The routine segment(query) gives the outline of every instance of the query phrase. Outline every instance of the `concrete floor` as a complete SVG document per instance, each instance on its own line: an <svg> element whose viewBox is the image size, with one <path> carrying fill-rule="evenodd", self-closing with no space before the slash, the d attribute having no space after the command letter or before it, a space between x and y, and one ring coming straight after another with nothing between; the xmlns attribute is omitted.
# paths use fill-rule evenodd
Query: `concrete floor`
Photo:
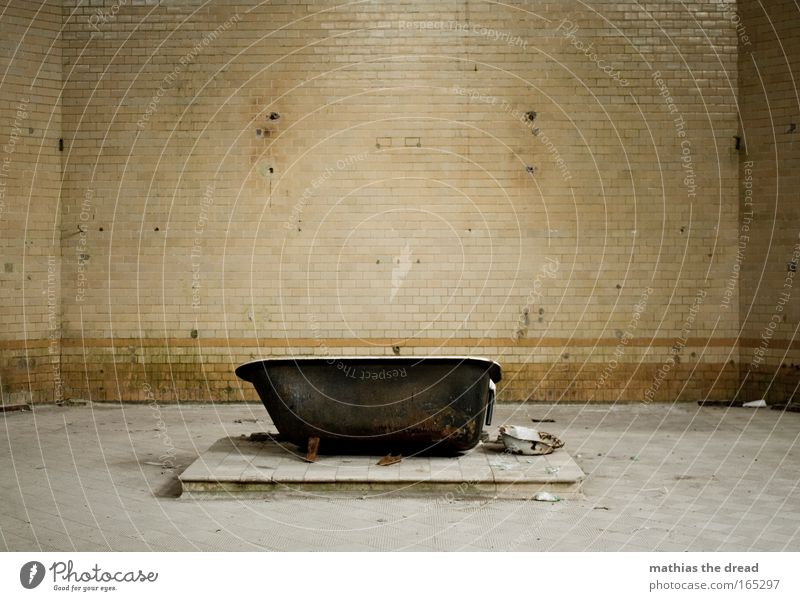
<svg viewBox="0 0 800 601"><path fill-rule="evenodd" d="M769 410L699 408L691 404L668 406L499 405L494 421L530 425L530 418L552 418L556 421L539 427L560 436L587 476L583 489L585 498L552 502L454 499L440 495L360 498L275 496L263 499L181 500L177 474L217 439L264 430L269 424L261 405L124 406L97 404L77 407L42 406L33 411L0 414L0 550L34 550L560 550L800 550L800 415Z"/></svg>

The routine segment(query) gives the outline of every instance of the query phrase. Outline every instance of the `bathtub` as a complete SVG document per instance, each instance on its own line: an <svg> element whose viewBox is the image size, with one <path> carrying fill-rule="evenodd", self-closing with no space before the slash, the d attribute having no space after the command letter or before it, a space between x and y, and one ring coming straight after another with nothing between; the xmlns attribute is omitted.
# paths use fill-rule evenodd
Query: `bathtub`
<svg viewBox="0 0 800 601"><path fill-rule="evenodd" d="M337 357L271 358L244 363L235 370L238 377L253 384L283 440L305 447L318 444L320 452L348 452L377 454L423 452L439 455L451 455L477 446L484 423L489 424L494 400L494 384L501 380L501 367L489 359L470 357L442 357L420 358L390 356L386 357Z"/></svg>

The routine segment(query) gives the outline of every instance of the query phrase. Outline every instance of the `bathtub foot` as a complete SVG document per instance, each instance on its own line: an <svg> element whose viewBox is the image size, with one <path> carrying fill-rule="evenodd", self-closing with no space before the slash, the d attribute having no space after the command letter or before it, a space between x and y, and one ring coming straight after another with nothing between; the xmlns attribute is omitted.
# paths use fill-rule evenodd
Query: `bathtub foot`
<svg viewBox="0 0 800 601"><path fill-rule="evenodd" d="M307 452L305 460L308 462L314 462L316 459L320 441L319 437L311 436L313 437L309 437L307 447Z"/></svg>

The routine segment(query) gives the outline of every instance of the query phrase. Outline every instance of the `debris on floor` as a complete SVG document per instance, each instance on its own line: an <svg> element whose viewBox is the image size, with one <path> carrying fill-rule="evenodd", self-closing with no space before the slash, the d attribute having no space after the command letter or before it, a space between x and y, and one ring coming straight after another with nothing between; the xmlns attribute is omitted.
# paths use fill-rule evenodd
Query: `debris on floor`
<svg viewBox="0 0 800 601"><path fill-rule="evenodd" d="M702 407L741 407L743 403L742 401L726 400L699 400L698 405Z"/></svg>
<svg viewBox="0 0 800 601"><path fill-rule="evenodd" d="M563 447L564 443L554 435L523 426L505 425L499 428L500 435L499 439L503 444L507 452L525 455L544 455L552 453L556 449Z"/></svg>
<svg viewBox="0 0 800 601"><path fill-rule="evenodd" d="M401 462L402 458L401 454L396 455L388 454L383 457L378 461L376 465L383 466L387 466L396 464Z"/></svg>
<svg viewBox="0 0 800 601"><path fill-rule="evenodd" d="M31 407L26 404L13 404L15 405L8 404L4 404L0 400L0 413L7 413L19 411L30 411Z"/></svg>
<svg viewBox="0 0 800 601"><path fill-rule="evenodd" d="M495 463L490 461L490 465L492 468L496 468L499 470L509 470L513 469L517 466L509 463L499 462Z"/></svg>
<svg viewBox="0 0 800 601"><path fill-rule="evenodd" d="M70 399L65 399L60 401L56 401L56 405L61 407L68 406L85 406L91 403L90 401L83 399L75 398L77 399L68 398Z"/></svg>
<svg viewBox="0 0 800 601"><path fill-rule="evenodd" d="M800 412L800 403L792 401L788 403L783 403L770 405L770 409L790 412Z"/></svg>
<svg viewBox="0 0 800 601"><path fill-rule="evenodd" d="M551 493L543 491L544 492L539 492L534 495L533 500L537 501L548 502L557 502L562 501L560 497Z"/></svg>
<svg viewBox="0 0 800 601"><path fill-rule="evenodd" d="M554 449L562 448L564 444L560 439L553 435L546 432L540 431L539 435L543 441Z"/></svg>
<svg viewBox="0 0 800 601"><path fill-rule="evenodd" d="M704 407L716 407L729 408L734 407L757 408L765 408L769 406L765 399L758 399L758 400L746 402L739 400L704 400L698 401L698 405Z"/></svg>
<svg viewBox="0 0 800 601"><path fill-rule="evenodd" d="M544 418L540 419L533 418L530 420L534 423L555 423L555 419L548 418Z"/></svg>
<svg viewBox="0 0 800 601"><path fill-rule="evenodd" d="M280 442L284 440L277 432L273 433L265 432L256 432L249 435L242 435L239 437L250 442Z"/></svg>

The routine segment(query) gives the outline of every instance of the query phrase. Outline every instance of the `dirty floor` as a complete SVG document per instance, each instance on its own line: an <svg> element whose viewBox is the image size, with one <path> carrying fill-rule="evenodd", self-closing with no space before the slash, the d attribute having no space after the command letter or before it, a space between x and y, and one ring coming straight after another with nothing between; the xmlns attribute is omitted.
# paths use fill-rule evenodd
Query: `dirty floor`
<svg viewBox="0 0 800 601"><path fill-rule="evenodd" d="M0 413L0 550L91 550L665 550L800 551L800 414L763 409L701 408L693 404L596 406L527 404L497 406L494 422L532 425L531 419L553 419L538 426L558 436L586 474L582 498L549 503L531 501L455 498L451 495L274 496L260 499L181 499L177 475L218 438L262 431L271 426L261 405L199 405L165 406L96 404L70 407L42 406L30 412Z"/></svg>

